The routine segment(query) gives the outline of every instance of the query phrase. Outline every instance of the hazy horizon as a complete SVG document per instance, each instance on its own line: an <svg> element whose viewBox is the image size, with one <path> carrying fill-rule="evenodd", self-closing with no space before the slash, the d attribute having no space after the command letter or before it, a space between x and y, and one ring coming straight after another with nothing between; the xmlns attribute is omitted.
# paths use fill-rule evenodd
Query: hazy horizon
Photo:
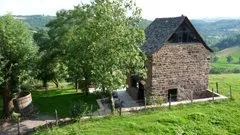
<svg viewBox="0 0 240 135"><path fill-rule="evenodd" d="M136 0L136 5L142 9L142 17L145 19L152 20L156 18L165 17L172 17L184 15L188 16L189 19L239 19L240 17L238 13L238 6L240 3L238 0L224 0L218 1L200 0L202 1L196 0L181 0L183 1L175 0L170 0L166 1L162 0ZM63 0L59 1L55 0L24 0L21 1L17 0L0 0L0 15L3 15L9 12L14 15L46 15L55 16L56 12L62 9L73 9L73 7L81 3L88 3L93 0Z"/></svg>

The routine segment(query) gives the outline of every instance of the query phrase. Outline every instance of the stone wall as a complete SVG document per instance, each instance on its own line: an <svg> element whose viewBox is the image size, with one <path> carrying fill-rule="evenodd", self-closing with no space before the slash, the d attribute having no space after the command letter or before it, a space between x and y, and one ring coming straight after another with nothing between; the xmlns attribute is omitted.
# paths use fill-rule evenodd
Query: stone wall
<svg viewBox="0 0 240 135"><path fill-rule="evenodd" d="M208 88L208 83L209 63L211 55L211 52L204 47L201 43L166 43L156 52L148 59L147 64L148 71L147 76L147 84L145 88L145 95L149 104L151 104L151 101L157 98L157 96L162 96L166 102L168 98L168 89L177 89L178 94L177 95L177 100L182 101L180 100L185 100L190 98L191 91L196 94L197 93Z"/></svg>

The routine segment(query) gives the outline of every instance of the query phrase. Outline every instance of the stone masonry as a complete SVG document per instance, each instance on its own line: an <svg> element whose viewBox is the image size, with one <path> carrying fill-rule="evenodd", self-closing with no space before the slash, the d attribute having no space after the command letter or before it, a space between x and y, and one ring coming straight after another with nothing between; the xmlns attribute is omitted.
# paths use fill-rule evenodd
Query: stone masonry
<svg viewBox="0 0 240 135"><path fill-rule="evenodd" d="M168 97L168 89L177 89L177 99L179 101L188 99L192 90L194 94L201 93L202 90L206 90L208 87L208 75L210 67L209 66L209 61L211 56L211 52L201 43L165 43L160 49L153 53L151 57L148 58L147 65L148 70L146 83L145 90L145 96L149 104L159 96L163 97L164 101L167 101Z"/></svg>

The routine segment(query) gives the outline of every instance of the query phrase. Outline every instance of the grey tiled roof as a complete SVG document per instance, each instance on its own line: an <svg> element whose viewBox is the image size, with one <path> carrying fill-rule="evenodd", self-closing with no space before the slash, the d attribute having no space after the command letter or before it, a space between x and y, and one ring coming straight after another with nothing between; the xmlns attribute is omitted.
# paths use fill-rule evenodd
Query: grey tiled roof
<svg viewBox="0 0 240 135"><path fill-rule="evenodd" d="M176 30L178 27L183 21L185 17L183 16L179 16L181 17L167 18L158 18L153 21L145 30L146 41L144 45L143 46L143 50L147 55L151 55L152 54L160 48L170 37Z"/></svg>
<svg viewBox="0 0 240 135"><path fill-rule="evenodd" d="M174 33L181 24L185 21L187 21L190 25L190 26L196 34L199 39L206 48L211 52L213 52L206 44L194 27L191 23L186 16L179 16L181 17L165 18L158 18L153 21L145 30L146 41L143 46L142 49L146 54L146 55L150 56L156 51L163 46L163 44L169 40L169 39Z"/></svg>

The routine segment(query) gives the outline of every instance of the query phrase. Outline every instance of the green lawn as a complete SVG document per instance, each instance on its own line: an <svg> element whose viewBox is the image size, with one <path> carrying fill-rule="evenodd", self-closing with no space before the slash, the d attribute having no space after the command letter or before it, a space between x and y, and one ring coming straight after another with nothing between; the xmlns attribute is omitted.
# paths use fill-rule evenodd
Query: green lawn
<svg viewBox="0 0 240 135"><path fill-rule="evenodd" d="M42 91L32 91L33 104L38 110L42 114L54 115L55 111L56 108L60 117L69 117L70 111L71 106L73 106L73 104L78 104L81 102L86 103L90 105L93 105L93 111L97 110L98 108L98 106L96 100L99 97L95 96L97 95L91 94L87 96L82 93L75 93L77 92L73 89L54 89L56 90Z"/></svg>
<svg viewBox="0 0 240 135"><path fill-rule="evenodd" d="M174 107L170 110L167 108L162 108L138 113L121 117L111 117L103 119L97 119L89 121L79 122L61 127L55 127L51 129L36 132L35 134L44 134L48 135L63 134L87 134L91 135L106 134L126 135L131 134L131 135L140 134L171 134L204 135L202 134L210 135L214 134L217 135L236 134L240 134L240 93L240 74L223 74L219 75L211 75L209 81L210 79L209 88L215 87L215 82L219 82L220 91L226 95L228 95L229 85L232 85L233 94L235 99L234 100L230 100L212 103L211 102L205 103L201 103L190 105L183 105Z"/></svg>
<svg viewBox="0 0 240 135"><path fill-rule="evenodd" d="M98 109L98 105L97 104L96 99L99 98L97 95L91 94L87 96L82 93L76 93L75 89L69 88L71 89L66 88L64 89L58 89L54 88L52 89L47 91L43 90L39 91L32 91L33 104L35 108L39 111L40 114L55 115L55 109L58 111L59 117L70 117L70 111L73 105L75 104L86 103L89 105L93 105L93 111L97 110ZM2 114L2 98L0 95L0 114Z"/></svg>

